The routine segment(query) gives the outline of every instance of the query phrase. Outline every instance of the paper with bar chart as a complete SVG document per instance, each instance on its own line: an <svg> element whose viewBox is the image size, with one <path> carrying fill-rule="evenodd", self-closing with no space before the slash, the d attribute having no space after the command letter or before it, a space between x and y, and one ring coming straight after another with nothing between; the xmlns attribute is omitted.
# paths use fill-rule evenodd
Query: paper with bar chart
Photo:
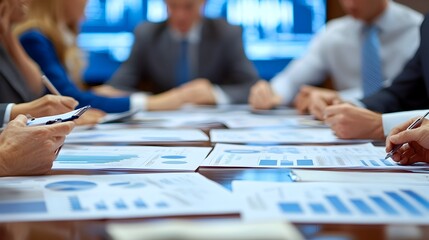
<svg viewBox="0 0 429 240"><path fill-rule="evenodd" d="M274 144L298 144L321 143L365 143L370 141L368 140L345 140L337 138L333 133L331 129L325 128L303 128L299 129L287 128L272 128L268 129L214 129L210 131L211 142L222 143L246 143L265 144L269 143Z"/></svg>
<svg viewBox="0 0 429 240"><path fill-rule="evenodd" d="M88 219L157 217L169 216L198 215L238 214L239 210L236 199L231 193L215 183L196 173L159 173L155 174L129 174L107 175L66 175L31 177L0 178L0 222L27 221L54 220Z"/></svg>
<svg viewBox="0 0 429 240"><path fill-rule="evenodd" d="M352 183L286 183L233 181L233 192L239 196L244 202L241 216L246 220L286 220L299 223L340 223L363 224L429 224L429 193L426 186L418 186L394 184Z"/></svg>
<svg viewBox="0 0 429 240"><path fill-rule="evenodd" d="M163 142L185 142L208 141L208 138L206 134L200 130L192 129L168 129L137 128L133 129L119 129L107 131L103 130L93 130L74 132L67 136L65 143L121 143L125 142L130 143L140 143Z"/></svg>
<svg viewBox="0 0 429 240"><path fill-rule="evenodd" d="M384 159L386 154L384 149L375 147L368 142L367 144L346 145L324 146L253 146L226 144L216 144L215 148L203 162L200 166L219 167L241 167L264 168L363 168L386 169L404 169L427 168L428 164L418 164L410 166L405 166L399 165L391 159Z"/></svg>
<svg viewBox="0 0 429 240"><path fill-rule="evenodd" d="M195 171L210 151L212 148L192 147L160 147L138 146L93 146L71 145L65 145L58 156L53 165L53 169L130 169L152 171Z"/></svg>

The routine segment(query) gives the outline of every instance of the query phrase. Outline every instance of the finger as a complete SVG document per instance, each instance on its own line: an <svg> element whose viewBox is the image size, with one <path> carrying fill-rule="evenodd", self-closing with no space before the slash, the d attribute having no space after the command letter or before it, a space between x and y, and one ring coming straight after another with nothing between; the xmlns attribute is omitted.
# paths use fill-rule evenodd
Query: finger
<svg viewBox="0 0 429 240"><path fill-rule="evenodd" d="M324 110L324 112L323 116L325 120L329 118L331 118L335 116L339 113L342 112L342 108L339 106L327 106Z"/></svg>
<svg viewBox="0 0 429 240"><path fill-rule="evenodd" d="M78 106L78 102L73 98L69 97L61 96L60 101L60 103L64 106L69 109L74 109Z"/></svg>
<svg viewBox="0 0 429 240"><path fill-rule="evenodd" d="M73 129L75 127L75 123L73 121L69 121L67 122L54 124L50 125L34 127L37 128L47 128L50 132L51 136L56 137L60 136L65 136L69 134Z"/></svg>
<svg viewBox="0 0 429 240"><path fill-rule="evenodd" d="M19 126L23 127L27 125L28 118L24 115L21 114L19 115L13 120L8 124L11 125Z"/></svg>
<svg viewBox="0 0 429 240"><path fill-rule="evenodd" d="M410 142L414 141L420 143L421 135L419 133L421 129L409 129L411 130L406 130L390 136L389 139L392 144L401 144Z"/></svg>

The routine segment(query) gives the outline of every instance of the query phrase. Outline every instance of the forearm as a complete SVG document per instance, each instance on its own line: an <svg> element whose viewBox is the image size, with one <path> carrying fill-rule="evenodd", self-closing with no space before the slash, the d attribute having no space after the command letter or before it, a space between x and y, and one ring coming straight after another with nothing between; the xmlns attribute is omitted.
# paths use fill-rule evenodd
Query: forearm
<svg viewBox="0 0 429 240"><path fill-rule="evenodd" d="M3 41L8 51L15 63L27 82L28 85L33 92L37 95L41 95L43 90L43 84L41 80L41 72L39 68L35 62L29 57L16 37L11 34L7 34L3 37Z"/></svg>

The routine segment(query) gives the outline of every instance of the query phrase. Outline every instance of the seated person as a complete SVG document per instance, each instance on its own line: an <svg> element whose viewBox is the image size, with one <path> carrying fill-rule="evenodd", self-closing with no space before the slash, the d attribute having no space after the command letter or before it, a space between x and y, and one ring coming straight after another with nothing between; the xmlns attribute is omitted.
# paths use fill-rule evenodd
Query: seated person
<svg viewBox="0 0 429 240"><path fill-rule="evenodd" d="M392 80L401 70L405 64L413 55L418 46L419 27L422 21L422 15L417 12L397 3L387 0L340 0L342 7L348 15L331 21L327 25L326 30L318 34L312 41L306 54L301 58L292 62L280 73L272 79L270 83L262 80L252 87L249 102L255 109L268 109L283 104L290 105L294 104L299 111L306 112L316 103L324 103L323 99L333 96L340 96L347 100L355 100L371 94L380 88L389 86ZM336 91L302 85L321 85L328 76L332 78L334 87Z"/></svg>
<svg viewBox="0 0 429 240"><path fill-rule="evenodd" d="M20 41L24 48L33 60L38 63L41 69L46 75L59 92L63 95L72 97L79 102L79 106L92 105L92 113L96 109L111 113L127 111L131 109L143 109L141 97L137 95L133 96L111 97L106 97L98 95L88 91L81 90L78 86L82 83L80 79L83 65L81 52L76 43L77 34L79 33L79 27L80 21L83 16L87 0L72 1L64 0L35 0L30 3L28 16L26 21L19 24L15 30L20 36Z"/></svg>
<svg viewBox="0 0 429 240"><path fill-rule="evenodd" d="M16 1L12 0L0 0L0 9L1 13L0 18L0 102L8 102L21 103L34 100L43 95L43 85L41 79L41 74L37 66L28 56L22 48L17 38L12 33L11 26L22 20L25 14L25 10L29 0Z"/></svg>
<svg viewBox="0 0 429 240"><path fill-rule="evenodd" d="M202 16L205 0L164 0L167 6L168 16L167 21L159 23L143 23L135 29L135 40L128 60L122 64L107 85L97 88L97 92L110 95L113 88L125 91L145 91L155 95L147 95L145 107L149 110L172 109L178 108L187 103L209 105L216 104L243 103L247 101L249 89L258 79L255 69L244 53L242 39L242 32L239 27L231 25L220 19L209 19Z"/></svg>
<svg viewBox="0 0 429 240"><path fill-rule="evenodd" d="M10 122L0 135L0 176L36 175L47 173L51 168L60 148L65 140L65 136L71 132L74 126L74 122L68 122L42 126L26 127L27 119L24 115L20 115Z"/></svg>
<svg viewBox="0 0 429 240"><path fill-rule="evenodd" d="M329 124L339 137L346 138L373 138L378 139L382 138L389 133L393 125L405 118L408 119L416 116L423 115L425 111L414 111L412 110L429 109L429 73L426 66L429 66L429 15L427 15L421 26L421 42L419 47L413 58L407 64L400 74L395 79L390 87L385 88L374 94L361 100L360 102L356 102L357 106L353 106L349 104L341 104L330 106L323 110L323 114L322 118ZM334 101L343 102L339 97ZM359 105L368 109L359 108Z"/></svg>
<svg viewBox="0 0 429 240"><path fill-rule="evenodd" d="M386 152L390 152L394 147L395 145L404 144L397 152L393 154L392 159L397 162L403 165L408 165L413 164L417 162L424 162L429 163L429 122L426 118L422 123L421 126L417 128L406 131L407 127L416 119L412 119L404 123L393 129L386 141Z"/></svg>

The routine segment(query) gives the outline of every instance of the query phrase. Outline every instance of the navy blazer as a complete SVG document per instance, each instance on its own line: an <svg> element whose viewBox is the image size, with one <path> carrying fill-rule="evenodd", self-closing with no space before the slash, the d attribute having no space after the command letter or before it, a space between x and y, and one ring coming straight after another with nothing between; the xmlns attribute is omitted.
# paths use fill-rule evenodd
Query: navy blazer
<svg viewBox="0 0 429 240"><path fill-rule="evenodd" d="M407 64L403 70L394 80L391 86L383 89L371 96L365 98L360 101L369 109L373 111L384 113L422 109L426 109L429 108L429 14L426 15L421 27L421 43L415 55Z"/></svg>
<svg viewBox="0 0 429 240"><path fill-rule="evenodd" d="M241 28L237 26L233 26L221 19L204 19L202 23L201 38L199 43L197 59L198 65L195 78L206 78L212 83L218 85L230 98L233 103L247 103L248 94L251 86L259 79L256 70L244 53ZM139 25L135 31L135 41L130 55L127 61L124 62L108 83L113 86L120 89L134 91L139 90L158 94L177 87L175 75L177 67L176 50L173 40L166 36L168 30L168 26L167 22L157 23L152 23L146 22Z"/></svg>

